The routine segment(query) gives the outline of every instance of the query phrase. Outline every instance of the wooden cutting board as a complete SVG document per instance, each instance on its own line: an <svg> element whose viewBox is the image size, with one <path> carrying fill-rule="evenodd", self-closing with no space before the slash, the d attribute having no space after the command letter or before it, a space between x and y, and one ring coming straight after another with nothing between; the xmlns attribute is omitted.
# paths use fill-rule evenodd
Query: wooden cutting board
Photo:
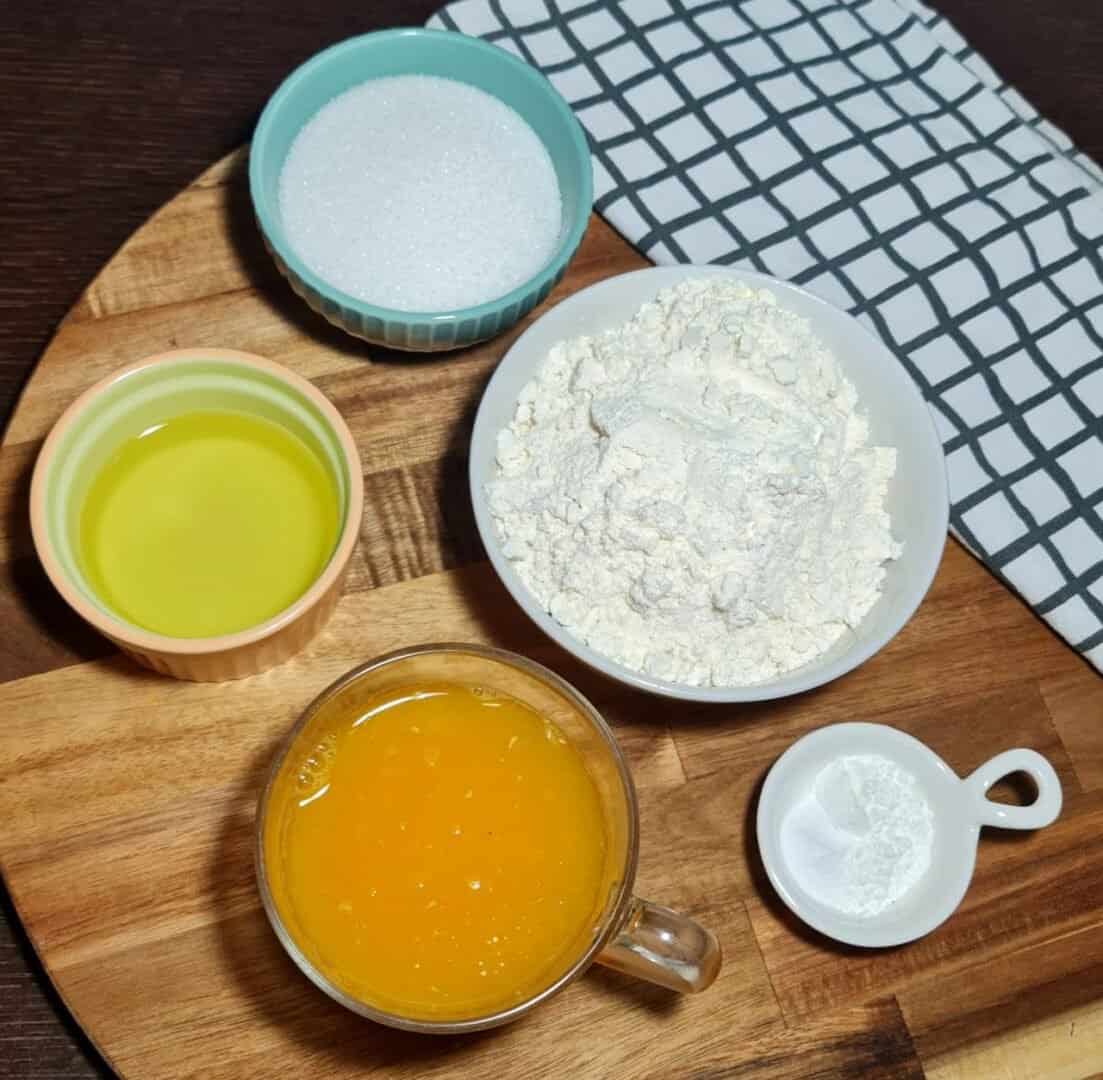
<svg viewBox="0 0 1103 1080"><path fill-rule="evenodd" d="M754 706L690 707L633 693L585 670L541 635L516 608L484 561L466 496L465 453L474 411L487 376L517 333L459 354L423 360L374 350L332 329L306 309L275 273L254 232L240 152L217 164L137 231L81 297L36 367L0 449L0 865L26 928L64 1000L107 1059L124 1077L395 1076L533 1077L1087 1076L1103 1063L1103 681L952 541L930 595L898 639L856 673L802 697ZM610 718L636 773L642 812L641 894L691 912L719 934L727 959L718 982L704 995L684 999L597 968L515 1026L474 1037L440 1039L403 1035L355 1018L313 988L282 953L260 909L252 869L254 801L274 744L316 692L355 663L400 645L443 639L484 641L532 655L574 681ZM309 650L279 669L239 683L200 686L159 678L123 660L65 609L46 583L31 549L25 505L33 457L53 420L80 390L128 360L183 345L231 346L268 356L309 377L337 404L357 437L365 466L366 516L347 591L331 624ZM891 723L925 740L961 774L1008 746L1031 746L1050 758L1066 789L1065 813L1055 826L1035 834L984 834L973 885L960 911L924 941L871 953L832 945L791 918L764 881L751 828L756 792L771 762L799 735L825 723L862 718ZM597 218L551 304L592 281L643 262Z"/></svg>

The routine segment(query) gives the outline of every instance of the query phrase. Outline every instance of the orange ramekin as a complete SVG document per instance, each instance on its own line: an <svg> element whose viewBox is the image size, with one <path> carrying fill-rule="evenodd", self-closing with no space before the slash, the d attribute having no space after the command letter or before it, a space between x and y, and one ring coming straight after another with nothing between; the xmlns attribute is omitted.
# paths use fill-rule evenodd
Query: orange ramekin
<svg viewBox="0 0 1103 1080"><path fill-rule="evenodd" d="M67 408L50 432L38 456L31 484L30 509L33 543L50 580L68 604L92 626L140 664L169 676L195 681L224 681L254 674L281 663L303 647L324 625L335 607L358 536L363 512L363 482L360 458L349 429L332 403L308 381L268 359L236 350L195 348L159 353L123 368L90 387ZM280 422L313 446L331 469L341 497L342 524L334 550L322 572L297 600L264 622L230 634L198 638L174 637L150 632L118 617L98 598L81 573L74 528L90 478L122 442L153 424L194 409L223 407L249 412Z"/></svg>

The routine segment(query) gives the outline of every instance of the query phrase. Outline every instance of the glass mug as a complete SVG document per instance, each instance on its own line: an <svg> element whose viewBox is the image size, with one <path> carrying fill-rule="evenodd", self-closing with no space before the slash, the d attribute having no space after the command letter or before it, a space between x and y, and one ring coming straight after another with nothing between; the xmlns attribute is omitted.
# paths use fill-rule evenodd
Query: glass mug
<svg viewBox="0 0 1103 1080"><path fill-rule="evenodd" d="M515 1020L577 978L594 962L682 993L699 992L713 983L721 964L721 950L713 934L682 915L634 896L632 890L637 868L639 820L635 790L627 765L610 729L593 706L567 682L539 664L503 650L464 644L433 644L399 650L363 664L337 680L310 704L278 749L258 804L255 867L264 908L280 942L302 972L328 995L357 1014L389 1026L417 1032L451 1034L485 1029ZM604 861L610 872L603 874L592 929L518 1000L470 1015L442 1018L403 1014L402 1010L364 1000L335 972L325 971L300 928L289 896L283 852L288 800L281 792L290 785L291 772L304 760L318 762L303 753L336 724L368 715L372 702L415 685L449 684L512 699L555 726L577 752L596 791L605 832Z"/></svg>

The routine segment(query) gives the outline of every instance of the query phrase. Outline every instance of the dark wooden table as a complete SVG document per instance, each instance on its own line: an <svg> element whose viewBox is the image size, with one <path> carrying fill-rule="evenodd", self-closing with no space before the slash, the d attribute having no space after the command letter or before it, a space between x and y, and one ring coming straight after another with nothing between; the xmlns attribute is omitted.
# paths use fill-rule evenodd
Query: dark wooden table
<svg viewBox="0 0 1103 1080"><path fill-rule="evenodd" d="M6 421L22 384L58 322L88 280L142 221L210 163L247 139L258 111L283 74L320 47L353 34L390 25L421 23L437 5L434 0L315 0L309 3L230 4L205 0L117 0L108 6L63 0L48 4L17 0L0 6L0 409L0 426ZM1096 0L940 0L941 9L996 68L1096 160L1103 160L1103 6ZM34 956L5 892L0 888L0 1078L80 1078L111 1075L70 1019ZM0 666L7 654L0 631Z"/></svg>

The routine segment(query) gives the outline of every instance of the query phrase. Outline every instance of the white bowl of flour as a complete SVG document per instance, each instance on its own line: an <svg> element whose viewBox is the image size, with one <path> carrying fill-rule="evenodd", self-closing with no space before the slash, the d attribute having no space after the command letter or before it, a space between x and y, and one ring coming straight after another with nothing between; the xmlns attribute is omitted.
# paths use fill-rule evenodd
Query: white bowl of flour
<svg viewBox="0 0 1103 1080"><path fill-rule="evenodd" d="M555 306L520 337L499 365L480 403L470 448L470 481L477 526L493 566L514 598L542 630L579 659L617 680L672 698L721 702L764 700L796 693L835 679L872 656L905 625L932 582L944 545L949 512L942 448L924 402L897 359L856 320L798 287L752 272L713 267L683 266L646 269L602 281Z"/></svg>

